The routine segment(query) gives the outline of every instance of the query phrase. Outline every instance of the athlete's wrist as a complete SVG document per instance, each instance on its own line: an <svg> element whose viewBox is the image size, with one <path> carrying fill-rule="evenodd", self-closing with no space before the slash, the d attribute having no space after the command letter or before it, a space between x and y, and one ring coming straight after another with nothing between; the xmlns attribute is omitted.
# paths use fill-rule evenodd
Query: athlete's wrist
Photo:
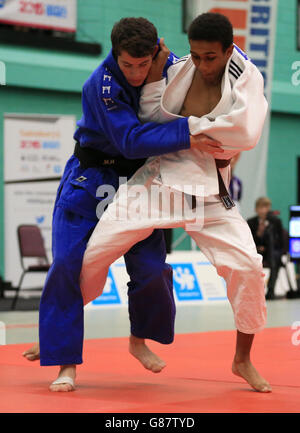
<svg viewBox="0 0 300 433"><path fill-rule="evenodd" d="M161 73L157 73L149 74L146 80L146 84L152 83L154 82L158 82L162 80L163 78L162 71Z"/></svg>

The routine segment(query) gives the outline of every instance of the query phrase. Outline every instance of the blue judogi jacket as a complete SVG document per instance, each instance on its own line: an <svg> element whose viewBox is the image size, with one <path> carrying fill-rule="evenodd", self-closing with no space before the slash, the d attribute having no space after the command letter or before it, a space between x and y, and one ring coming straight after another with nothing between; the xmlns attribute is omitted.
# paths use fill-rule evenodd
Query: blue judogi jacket
<svg viewBox="0 0 300 433"><path fill-rule="evenodd" d="M78 128L74 135L74 139L79 142L81 146L91 147L113 156L122 155L126 158L131 159L145 158L190 148L188 118L183 118L167 124L161 125L152 122L141 124L137 116L140 93L140 88L135 88L128 83L111 51L107 57L85 82L82 92L82 105L83 113L82 117L77 123ZM170 54L164 73L178 59L174 55Z"/></svg>

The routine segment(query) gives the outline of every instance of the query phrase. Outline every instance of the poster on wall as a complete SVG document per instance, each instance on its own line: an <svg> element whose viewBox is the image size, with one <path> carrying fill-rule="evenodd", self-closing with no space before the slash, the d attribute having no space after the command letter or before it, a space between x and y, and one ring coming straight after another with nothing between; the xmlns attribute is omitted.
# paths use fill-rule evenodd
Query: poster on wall
<svg viewBox="0 0 300 433"><path fill-rule="evenodd" d="M228 0L183 0L183 25L184 31L187 31L188 26L192 20L198 15L205 12L217 12L227 16L230 20L233 26L234 32L234 43L241 48L258 68L264 77L265 87L265 95L271 107L271 91L273 71L275 38L276 28L277 0L236 0L232 1ZM234 174L241 179L243 187L243 194L240 206L242 215L247 218L253 215L255 201L258 197L266 195L266 176L269 133L270 114L268 114L262 136L259 143L255 148L248 152L243 152L236 166ZM253 173L255 173L255 182L253 182Z"/></svg>
<svg viewBox="0 0 300 433"><path fill-rule="evenodd" d="M59 182L65 165L73 151L74 143L72 138L76 124L75 116L4 114L4 210L5 246L5 281L11 281L14 287L17 285L22 272L17 234L17 227L22 224L31 224L38 225L42 232L49 261L52 261L51 248L51 231L53 207ZM45 273L31 274L26 275L22 287L27 288L42 287L45 279Z"/></svg>
<svg viewBox="0 0 300 433"><path fill-rule="evenodd" d="M65 163L72 153L74 148L74 142L72 138L75 128L75 120L74 116L60 116L5 114L4 123L4 178L5 182L11 182L29 180L37 180L61 177Z"/></svg>
<svg viewBox="0 0 300 433"><path fill-rule="evenodd" d="M77 18L77 0L0 0L0 22L8 24L31 27L34 28L41 28L69 32L76 32Z"/></svg>

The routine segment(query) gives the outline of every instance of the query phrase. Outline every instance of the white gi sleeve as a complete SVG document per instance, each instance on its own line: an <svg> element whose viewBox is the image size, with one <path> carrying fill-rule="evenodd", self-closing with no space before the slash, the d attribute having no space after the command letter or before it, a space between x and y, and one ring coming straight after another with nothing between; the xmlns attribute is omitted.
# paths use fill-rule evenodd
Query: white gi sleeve
<svg viewBox="0 0 300 433"><path fill-rule="evenodd" d="M220 155L216 154L215 158L229 159L241 151L249 150L256 146L261 135L268 108L268 104L264 96L264 84L262 75L256 67L250 62L239 78L237 79L232 88L232 105L227 114L218 115L215 119L210 119L205 116L199 118L194 116L190 116L188 122L191 135L196 135L202 133L207 135L214 139L220 141L225 152Z"/></svg>
<svg viewBox="0 0 300 433"><path fill-rule="evenodd" d="M140 104L138 116L141 122L145 123L146 122L156 122L161 123L160 114L160 101L163 93L166 87L166 80L165 78L161 80L144 85L141 92L140 100Z"/></svg>

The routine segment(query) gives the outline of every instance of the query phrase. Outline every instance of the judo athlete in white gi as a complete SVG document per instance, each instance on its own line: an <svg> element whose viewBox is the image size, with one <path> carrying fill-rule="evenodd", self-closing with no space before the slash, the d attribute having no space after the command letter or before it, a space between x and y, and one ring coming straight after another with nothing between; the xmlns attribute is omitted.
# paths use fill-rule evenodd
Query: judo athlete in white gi
<svg viewBox="0 0 300 433"><path fill-rule="evenodd" d="M228 298L232 308L237 332L236 350L232 366L233 373L244 378L258 392L270 392L271 388L268 382L259 374L250 361L250 355L254 334L262 330L266 321L266 308L262 257L258 254L249 227L224 191L229 188L230 174L229 160L239 152L249 150L257 144L261 134L267 110L267 104L264 94L263 77L255 66L240 49L233 44L232 27L227 18L219 14L208 13L198 16L191 25L188 32L191 54L182 58L168 69L167 83L159 74L156 79L144 86L140 101L140 118L144 121L158 121L164 123L182 117L188 117L190 134L204 134L219 142L224 153L205 152L192 149L175 152L158 157L151 157L120 190L96 227L90 239L84 256L80 283L84 299L92 299L99 295L99 289L104 287L109 266L133 245L151 234L155 227L184 227L226 282ZM174 198L186 191L185 186L193 186L194 203L204 203L204 216L201 229L190 223L197 222L174 207L173 219L166 218L162 207L158 217L146 217L152 185L159 185L163 194L172 192ZM136 199L131 197L130 190L138 185L149 190L148 198L144 193L138 210ZM118 221L117 215L124 215L124 206L136 212L133 218L126 214L128 220Z"/></svg>

